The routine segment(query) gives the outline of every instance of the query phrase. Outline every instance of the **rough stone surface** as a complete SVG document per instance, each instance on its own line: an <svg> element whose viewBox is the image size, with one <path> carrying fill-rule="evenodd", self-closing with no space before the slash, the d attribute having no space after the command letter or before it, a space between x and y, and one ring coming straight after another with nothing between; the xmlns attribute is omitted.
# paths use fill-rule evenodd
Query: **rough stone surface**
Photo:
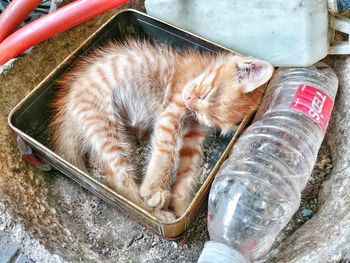
<svg viewBox="0 0 350 263"><path fill-rule="evenodd" d="M14 242L20 244L21 251L35 262L59 263L64 262L160 262L164 263L177 262L196 262L204 243L208 239L205 209L198 215L184 238L179 241L166 241L149 233L117 210L85 190L70 180L54 172L43 173L21 161L16 145L15 137L7 125L7 117L11 109L71 52L115 11L111 11L45 42L34 48L31 53L24 58L16 61L13 68L0 77L0 230L10 234ZM348 192L350 181L349 172L350 140L348 139L350 132L350 76L350 57L334 57L326 61L334 66L340 78L340 87L329 132L320 152L317 165L306 191L300 208L290 223L278 238L271 252L262 262L344 262L350 258L350 197ZM142 10L142 1L132 1L128 5ZM326 182L319 187L326 178Z"/></svg>
<svg viewBox="0 0 350 263"><path fill-rule="evenodd" d="M38 262L47 262L49 263L58 262L59 257L57 255L53 255L47 250L44 247L38 240L33 239L33 237L28 233L26 231L22 225L14 220L9 213L10 208L4 202L0 201L0 262L8 262L9 257L10 257L8 249L16 247L17 248L16 255L10 258L13 259L17 256L17 260L21 259L25 259L27 263L32 263L34 262L25 255L30 255L30 258L34 259Z"/></svg>

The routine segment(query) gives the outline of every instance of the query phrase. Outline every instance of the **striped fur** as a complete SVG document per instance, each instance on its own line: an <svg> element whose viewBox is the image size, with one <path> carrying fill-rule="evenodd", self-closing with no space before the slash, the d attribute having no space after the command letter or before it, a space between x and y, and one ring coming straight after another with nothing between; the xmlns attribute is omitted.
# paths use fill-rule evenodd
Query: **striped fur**
<svg viewBox="0 0 350 263"><path fill-rule="evenodd" d="M231 54L202 54L193 50L179 52L164 46L156 46L149 43L130 40L122 44L111 44L97 51L82 62L61 81L59 91L53 103L54 115L51 123L54 150L68 161L86 171L83 156L87 153L93 162L98 164L103 170L111 187L140 206L154 212L163 220L173 220L172 214L164 212L170 205L178 218L183 215L192 199L196 185L195 176L198 162L201 158L201 144L206 134L204 127L219 127L224 134L237 125L248 112L255 110L260 102L263 88L256 89L268 81L273 71L272 66L264 62ZM148 166L142 183L135 175L135 164L138 163L135 141L151 134L151 153ZM171 178L175 168L176 178Z"/></svg>

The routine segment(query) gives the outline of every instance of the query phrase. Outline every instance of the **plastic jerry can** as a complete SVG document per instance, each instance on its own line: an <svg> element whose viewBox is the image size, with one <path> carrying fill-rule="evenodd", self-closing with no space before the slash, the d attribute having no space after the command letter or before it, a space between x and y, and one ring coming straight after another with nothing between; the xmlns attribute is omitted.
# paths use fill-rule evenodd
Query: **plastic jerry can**
<svg viewBox="0 0 350 263"><path fill-rule="evenodd" d="M265 60L278 67L289 66L308 66L320 60L329 54L350 54L350 46L348 41L340 42L334 42L335 30L350 34L350 19L337 17L328 13L328 0L248 0L223 0L219 1L201 0L145 0L145 6L148 14L159 18L169 23L182 28L244 55L256 57L260 59ZM348 0L329 0L330 9L334 12L343 11L349 7Z"/></svg>

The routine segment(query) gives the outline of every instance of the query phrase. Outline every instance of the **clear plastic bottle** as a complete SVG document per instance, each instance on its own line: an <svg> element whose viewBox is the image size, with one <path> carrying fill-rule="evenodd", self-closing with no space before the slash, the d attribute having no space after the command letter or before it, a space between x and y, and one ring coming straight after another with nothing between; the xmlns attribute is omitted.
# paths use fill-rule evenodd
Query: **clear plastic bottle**
<svg viewBox="0 0 350 263"><path fill-rule="evenodd" d="M208 228L211 241L207 242L198 262L203 263L249 262L264 256L270 249L277 235L288 222L299 206L301 197L301 191L305 187L317 158L317 154L325 134L338 86L338 80L333 70L323 63L307 68L290 68L280 69L276 72L269 85L260 108L253 123L241 136L235 145L231 155L225 162L215 178L209 195L208 218Z"/></svg>

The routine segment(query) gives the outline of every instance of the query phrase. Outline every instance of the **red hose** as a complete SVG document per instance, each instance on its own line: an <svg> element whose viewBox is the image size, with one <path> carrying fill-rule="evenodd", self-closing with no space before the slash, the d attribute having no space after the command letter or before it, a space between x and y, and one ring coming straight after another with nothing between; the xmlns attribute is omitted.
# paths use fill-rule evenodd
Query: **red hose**
<svg viewBox="0 0 350 263"><path fill-rule="evenodd" d="M32 1L24 0L13 0L6 8L0 16L0 28L1 26L0 35L0 43L7 37L14 32L17 27L26 19L33 9L34 10L43 0L30 0Z"/></svg>
<svg viewBox="0 0 350 263"><path fill-rule="evenodd" d="M129 0L78 0L61 8L50 14L46 15L31 23L23 27L5 39L0 45L0 66L29 48L59 33L90 19L97 15L117 6L125 3Z"/></svg>

